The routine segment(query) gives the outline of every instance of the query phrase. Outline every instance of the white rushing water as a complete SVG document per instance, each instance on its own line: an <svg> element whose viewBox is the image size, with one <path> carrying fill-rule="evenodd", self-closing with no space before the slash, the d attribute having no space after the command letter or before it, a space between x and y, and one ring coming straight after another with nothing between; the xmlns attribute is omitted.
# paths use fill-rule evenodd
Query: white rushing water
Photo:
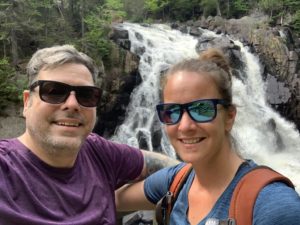
<svg viewBox="0 0 300 225"><path fill-rule="evenodd" d="M283 118L269 106L266 101L265 90L265 85L262 79L258 58L252 54L239 41L234 41L235 44L241 47L242 59L246 66L244 69L247 76L242 80L233 77L233 101L237 106L238 112L232 134L236 141L240 151L245 158L252 158L258 163L270 166L287 176L291 178L296 185L296 189L300 194L300 136L294 124L290 123ZM171 65L185 58L197 57L195 47L198 40L189 35L171 29L165 25L154 25L147 27L129 23L125 23L120 26L129 31L129 38L131 42L131 51L140 55L139 71L142 78L142 82L133 92L131 96L131 100L127 109L127 115L123 124L117 129L115 135L111 138L116 141L138 147L141 134L146 140L149 150L153 150L152 144L153 142L151 133L153 126L158 126L157 119L155 112L155 106L159 101L159 84L160 74ZM162 151L174 158L175 154L166 137L163 132L163 138L160 140ZM217 36L213 32L207 31L203 31L203 35L208 37Z"/></svg>

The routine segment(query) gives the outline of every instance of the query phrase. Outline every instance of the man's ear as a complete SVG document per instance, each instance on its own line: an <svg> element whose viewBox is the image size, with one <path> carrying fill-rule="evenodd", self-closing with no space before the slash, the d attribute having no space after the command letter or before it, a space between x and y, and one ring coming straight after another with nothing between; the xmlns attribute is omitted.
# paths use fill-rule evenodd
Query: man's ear
<svg viewBox="0 0 300 225"><path fill-rule="evenodd" d="M23 91L23 116L26 117L26 113L28 108L30 105L30 92L28 90L24 90L26 91Z"/></svg>

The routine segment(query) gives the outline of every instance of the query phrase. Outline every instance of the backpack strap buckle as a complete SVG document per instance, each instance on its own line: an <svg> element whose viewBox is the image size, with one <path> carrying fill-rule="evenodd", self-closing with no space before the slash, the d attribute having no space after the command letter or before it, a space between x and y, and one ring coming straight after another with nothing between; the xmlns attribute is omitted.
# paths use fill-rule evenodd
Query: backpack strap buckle
<svg viewBox="0 0 300 225"><path fill-rule="evenodd" d="M230 218L229 219L223 220L220 221L219 225L236 225L236 223L234 219Z"/></svg>
<svg viewBox="0 0 300 225"><path fill-rule="evenodd" d="M164 197L160 199L160 200L156 205L156 220L158 225L168 225L169 223L169 218L171 210L171 207L173 196L172 192L168 191Z"/></svg>
<svg viewBox="0 0 300 225"><path fill-rule="evenodd" d="M235 220L231 218L222 220L217 219L213 218L209 218L206 222L205 225L236 225L236 224Z"/></svg>

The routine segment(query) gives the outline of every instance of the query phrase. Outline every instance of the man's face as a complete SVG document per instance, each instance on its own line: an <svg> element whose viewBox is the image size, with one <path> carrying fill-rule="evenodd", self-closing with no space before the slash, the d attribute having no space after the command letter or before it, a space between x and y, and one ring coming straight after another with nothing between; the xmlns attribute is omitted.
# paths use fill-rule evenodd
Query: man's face
<svg viewBox="0 0 300 225"><path fill-rule="evenodd" d="M27 139L28 145L34 148L42 154L45 151L56 154L73 154L78 152L81 145L87 136L92 130L95 124L96 118L96 107L84 107L79 104L75 96L75 92L72 90L65 102L58 104L51 104L41 100L39 96L39 85L32 92L26 91L24 93L24 111L23 113L26 119L26 130L25 134ZM56 68L44 70L41 70L38 75L37 80L48 80L60 82L75 86L92 86L94 85L91 73L89 71L83 64L67 63Z"/></svg>

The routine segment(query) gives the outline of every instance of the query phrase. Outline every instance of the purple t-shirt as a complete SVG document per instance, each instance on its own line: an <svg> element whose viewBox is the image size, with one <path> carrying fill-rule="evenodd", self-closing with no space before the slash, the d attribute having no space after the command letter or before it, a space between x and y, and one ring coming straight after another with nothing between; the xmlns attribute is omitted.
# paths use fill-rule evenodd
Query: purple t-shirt
<svg viewBox="0 0 300 225"><path fill-rule="evenodd" d="M90 134L79 152L78 157L73 168L65 169L52 167L44 163L20 142L16 139L0 140L0 224L7 225L112 225L116 223L115 219L116 215L115 211L114 190L130 180L134 179L140 174L143 167L143 157L141 152L137 149L124 145L110 142L95 134Z"/></svg>

